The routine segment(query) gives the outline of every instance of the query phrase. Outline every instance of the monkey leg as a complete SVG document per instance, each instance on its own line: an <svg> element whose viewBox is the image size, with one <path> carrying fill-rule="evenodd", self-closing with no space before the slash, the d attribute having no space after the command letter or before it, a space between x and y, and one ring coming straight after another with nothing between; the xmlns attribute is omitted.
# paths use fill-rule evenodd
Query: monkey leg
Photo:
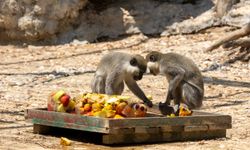
<svg viewBox="0 0 250 150"><path fill-rule="evenodd" d="M121 95L124 89L124 83L123 82L117 87L119 88L114 89L114 93L118 95Z"/></svg>
<svg viewBox="0 0 250 150"><path fill-rule="evenodd" d="M184 78L185 72L185 70L181 68L175 67L168 67L165 73L173 77L169 81L169 86L165 103L162 104L169 105L171 100L174 99L174 103L177 105L179 105L181 101L181 93L182 93L181 89L181 85Z"/></svg>
<svg viewBox="0 0 250 150"><path fill-rule="evenodd" d="M110 72L106 79L105 88L105 93L109 95L120 95L122 93L124 86L120 85L123 84L123 81L121 77L120 72ZM114 70L116 70L115 68Z"/></svg>
<svg viewBox="0 0 250 150"><path fill-rule="evenodd" d="M105 92L105 81L104 77L100 76L95 76L93 80L92 86L91 89L92 87L92 92L95 93L99 93L104 94Z"/></svg>
<svg viewBox="0 0 250 150"><path fill-rule="evenodd" d="M195 87L189 84L185 83L182 88L183 88L183 95L182 93L183 98L182 99L183 103L184 103L190 108L188 109L193 109L198 108L202 106L203 94L204 93L202 93Z"/></svg>

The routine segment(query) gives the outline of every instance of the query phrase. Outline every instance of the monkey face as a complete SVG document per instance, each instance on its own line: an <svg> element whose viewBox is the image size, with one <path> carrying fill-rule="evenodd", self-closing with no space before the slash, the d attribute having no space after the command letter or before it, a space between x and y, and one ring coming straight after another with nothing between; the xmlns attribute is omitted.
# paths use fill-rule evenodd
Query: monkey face
<svg viewBox="0 0 250 150"><path fill-rule="evenodd" d="M130 60L129 64L130 62L130 67L128 67L127 72L131 74L134 80L141 80L143 76L144 73L146 72L147 64L145 60L142 56L138 55L136 55Z"/></svg>
<svg viewBox="0 0 250 150"><path fill-rule="evenodd" d="M146 56L147 66L151 74L152 73L154 75L155 75L159 74L160 70L159 69L159 64L161 53L159 52L154 51L152 52L151 52Z"/></svg>

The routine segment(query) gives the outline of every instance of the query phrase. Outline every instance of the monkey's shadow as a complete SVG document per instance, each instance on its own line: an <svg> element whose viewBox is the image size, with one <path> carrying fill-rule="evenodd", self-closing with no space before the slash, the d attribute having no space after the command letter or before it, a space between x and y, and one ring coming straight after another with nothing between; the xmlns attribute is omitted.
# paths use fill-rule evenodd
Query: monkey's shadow
<svg viewBox="0 0 250 150"><path fill-rule="evenodd" d="M204 77L204 82L207 84L218 85L222 85L236 87L244 87L250 88L250 82L234 81L221 79L206 77ZM214 108L223 107L239 105L243 104L247 102L247 100L235 100L233 101L227 101L223 104L218 104L211 106ZM219 95L212 96L208 96L204 98L205 101L213 99L222 97L222 94L217 94ZM250 91L242 91L238 92L231 94L228 95L229 97L244 93L250 93Z"/></svg>

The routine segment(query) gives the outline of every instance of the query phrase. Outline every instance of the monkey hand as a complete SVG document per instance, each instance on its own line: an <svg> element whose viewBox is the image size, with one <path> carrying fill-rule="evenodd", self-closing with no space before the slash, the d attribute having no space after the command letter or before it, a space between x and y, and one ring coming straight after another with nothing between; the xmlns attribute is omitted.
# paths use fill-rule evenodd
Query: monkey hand
<svg viewBox="0 0 250 150"><path fill-rule="evenodd" d="M153 107L153 105L152 101L148 100L143 102L149 107Z"/></svg>
<svg viewBox="0 0 250 150"><path fill-rule="evenodd" d="M160 101L159 106L159 108L160 112L164 115L169 115L173 113L175 113L175 112L174 108L170 106L165 103L161 103Z"/></svg>

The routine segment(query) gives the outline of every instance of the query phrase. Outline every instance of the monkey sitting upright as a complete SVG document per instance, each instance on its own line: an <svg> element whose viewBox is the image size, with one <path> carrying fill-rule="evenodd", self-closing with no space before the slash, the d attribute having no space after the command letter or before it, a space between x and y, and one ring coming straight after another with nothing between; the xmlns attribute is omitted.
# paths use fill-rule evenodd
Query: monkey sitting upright
<svg viewBox="0 0 250 150"><path fill-rule="evenodd" d="M124 82L125 82L129 89L138 97L151 108L153 105L151 101L146 97L144 93L137 84L136 81L141 80L147 68L147 63L145 59L140 55L132 55L124 53L118 52L114 52L108 54L103 57L98 65L98 66L91 84L92 92L95 93L99 93L111 95L119 95L123 92L124 88Z"/></svg>
<svg viewBox="0 0 250 150"><path fill-rule="evenodd" d="M171 100L173 99L175 105L179 106L181 102L187 105L189 109L201 108L204 94L204 86L203 79L201 73L198 68L193 61L186 57L175 53L168 53L164 54L156 51L151 51L146 57L148 67L150 71L153 75L161 74L165 75L169 83L169 87L167 93L166 101L159 104L159 108L162 114L167 114L172 113L169 105Z"/></svg>

